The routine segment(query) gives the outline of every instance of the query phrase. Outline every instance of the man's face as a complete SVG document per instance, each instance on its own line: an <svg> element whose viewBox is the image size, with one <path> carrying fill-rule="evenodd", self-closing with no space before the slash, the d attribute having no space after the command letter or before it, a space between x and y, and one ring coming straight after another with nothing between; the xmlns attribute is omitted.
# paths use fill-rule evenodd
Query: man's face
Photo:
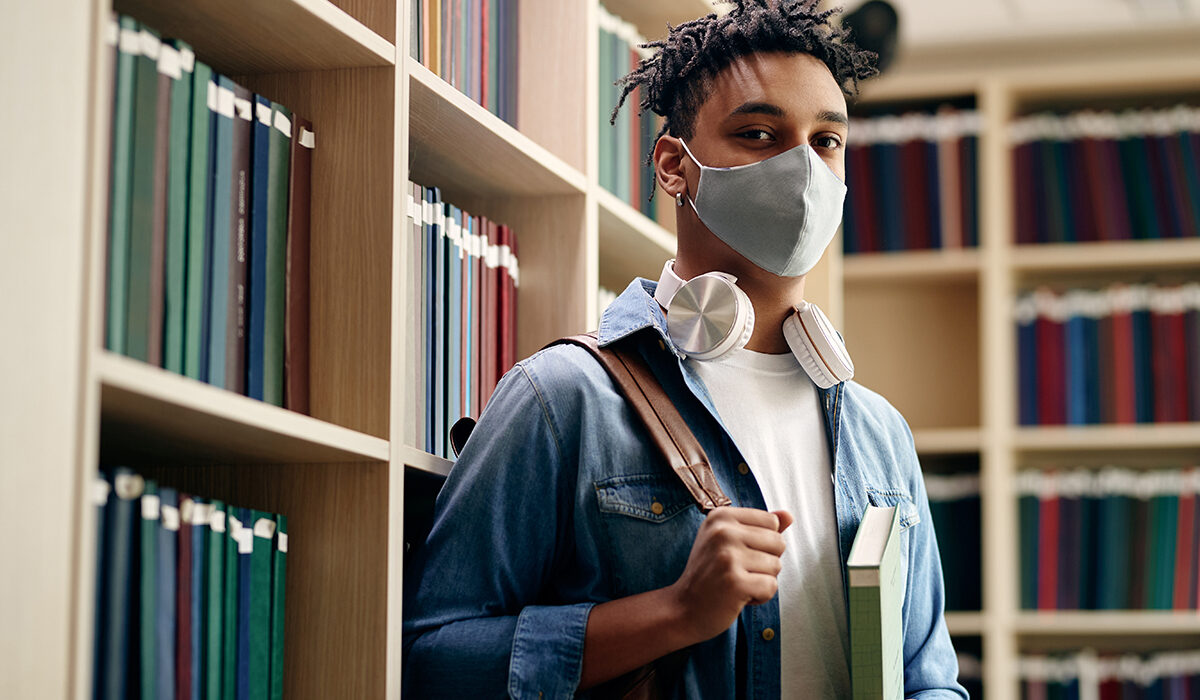
<svg viewBox="0 0 1200 700"><path fill-rule="evenodd" d="M810 55L772 52L741 57L713 79L709 96L696 114L693 137L688 144L696 158L706 166L723 167L754 163L789 150L801 144L809 144L837 175L844 180L845 146L847 135L847 111L845 99L835 79L823 63ZM684 165L689 193L697 192L699 169L689 162Z"/></svg>

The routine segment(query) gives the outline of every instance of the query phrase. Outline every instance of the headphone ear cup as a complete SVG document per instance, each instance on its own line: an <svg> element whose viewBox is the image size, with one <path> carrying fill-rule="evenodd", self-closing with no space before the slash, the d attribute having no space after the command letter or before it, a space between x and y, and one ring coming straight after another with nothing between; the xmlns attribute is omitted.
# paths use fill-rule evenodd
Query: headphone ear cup
<svg viewBox="0 0 1200 700"><path fill-rule="evenodd" d="M854 377L853 364L841 341L818 308L810 304L806 304L784 321L783 332L790 349L815 384L823 390Z"/></svg>
<svg viewBox="0 0 1200 700"><path fill-rule="evenodd" d="M688 357L703 361L716 360L744 347L748 342L753 331L754 313L749 297L736 286L735 279L722 273L707 273L687 281L674 296L667 314L667 326L672 342L678 350Z"/></svg>

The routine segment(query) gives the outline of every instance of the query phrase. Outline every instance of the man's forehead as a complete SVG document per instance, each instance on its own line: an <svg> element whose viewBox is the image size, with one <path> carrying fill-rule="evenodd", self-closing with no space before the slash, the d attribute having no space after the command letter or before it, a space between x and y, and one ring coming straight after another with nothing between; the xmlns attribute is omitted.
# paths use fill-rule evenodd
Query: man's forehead
<svg viewBox="0 0 1200 700"><path fill-rule="evenodd" d="M713 78L702 111L709 112L709 118L723 119L740 114L754 113L771 114L773 107L783 111L775 116L786 116L791 112L845 114L845 99L840 88L825 64L811 55L798 53L756 53L738 58Z"/></svg>

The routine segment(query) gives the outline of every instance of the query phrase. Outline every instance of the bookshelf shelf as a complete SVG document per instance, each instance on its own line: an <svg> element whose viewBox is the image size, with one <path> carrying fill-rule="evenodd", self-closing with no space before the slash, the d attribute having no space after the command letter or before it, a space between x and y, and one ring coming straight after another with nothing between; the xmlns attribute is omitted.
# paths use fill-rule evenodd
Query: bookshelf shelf
<svg viewBox="0 0 1200 700"><path fill-rule="evenodd" d="M1012 258L1014 268L1025 273L1040 272L1110 270L1166 270L1200 265L1200 239L1176 239L1171 240L1050 244L1031 244L1016 246Z"/></svg>
<svg viewBox="0 0 1200 700"><path fill-rule="evenodd" d="M934 429L914 430L913 435L918 453L925 454L949 454L978 452L981 448L982 442L982 431L977 428L952 428L948 429Z"/></svg>
<svg viewBox="0 0 1200 700"><path fill-rule="evenodd" d="M328 0L257 0L251 3L241 3L234 0L117 0L114 4L115 11L134 16L167 36L181 37L189 42L200 57L219 71L233 75L323 70L341 68L395 65L396 49L392 43Z"/></svg>
<svg viewBox="0 0 1200 700"><path fill-rule="evenodd" d="M959 249L847 255L843 259L844 278L847 283L866 280L875 281L918 281L927 282L976 278L980 269L980 252L975 249Z"/></svg>
<svg viewBox="0 0 1200 700"><path fill-rule="evenodd" d="M442 458L410 446L406 445L400 448L400 457L404 465L428 473L441 476L448 476L453 465L453 461Z"/></svg>
<svg viewBox="0 0 1200 700"><path fill-rule="evenodd" d="M1100 635L1107 636L1173 634L1200 634L1200 616L1194 611L1074 611L1070 612L1021 612L1016 617L1015 628L1018 633L1029 635Z"/></svg>
<svg viewBox="0 0 1200 700"><path fill-rule="evenodd" d="M1200 423L1179 423L1173 424L1113 425L1091 426L1039 427L1020 428L1015 431L1014 448L1028 452L1072 451L1106 449L1119 450L1200 448Z"/></svg>
<svg viewBox="0 0 1200 700"><path fill-rule="evenodd" d="M389 458L389 441L367 435L226 391L107 351L100 351L94 364L101 388L102 449L124 456L186 454L191 463L283 463L386 462Z"/></svg>
<svg viewBox="0 0 1200 700"><path fill-rule="evenodd" d="M592 190L598 205L599 263L600 283L618 293L634 277L639 276L651 279L657 279L665 260L674 256L676 249L676 239L674 234L666 230L602 187L596 186Z"/></svg>
<svg viewBox="0 0 1200 700"><path fill-rule="evenodd" d="M409 179L422 185L449 188L451 197L458 191L481 197L498 197L583 194L587 188L586 177L549 151L460 92L409 56L404 62L410 78L409 142L410 168Z"/></svg>
<svg viewBox="0 0 1200 700"><path fill-rule="evenodd" d="M951 635L960 636L972 636L981 634L986 627L985 615L981 612L973 611L949 611L944 614L946 623Z"/></svg>

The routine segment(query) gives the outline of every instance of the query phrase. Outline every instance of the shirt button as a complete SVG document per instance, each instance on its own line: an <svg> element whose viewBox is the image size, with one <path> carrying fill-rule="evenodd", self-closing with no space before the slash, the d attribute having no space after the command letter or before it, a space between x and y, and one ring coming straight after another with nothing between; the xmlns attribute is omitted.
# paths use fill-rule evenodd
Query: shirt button
<svg viewBox="0 0 1200 700"><path fill-rule="evenodd" d="M663 513L664 509L663 505L659 502L653 502L651 506L651 511L656 515L660 515Z"/></svg>
<svg viewBox="0 0 1200 700"><path fill-rule="evenodd" d="M767 627L762 632L762 637L764 640L769 642L773 640L775 636L775 631L771 628Z"/></svg>
<svg viewBox="0 0 1200 700"><path fill-rule="evenodd" d="M749 473L749 466L744 462L742 462L737 465L737 470L741 475L745 475Z"/></svg>

